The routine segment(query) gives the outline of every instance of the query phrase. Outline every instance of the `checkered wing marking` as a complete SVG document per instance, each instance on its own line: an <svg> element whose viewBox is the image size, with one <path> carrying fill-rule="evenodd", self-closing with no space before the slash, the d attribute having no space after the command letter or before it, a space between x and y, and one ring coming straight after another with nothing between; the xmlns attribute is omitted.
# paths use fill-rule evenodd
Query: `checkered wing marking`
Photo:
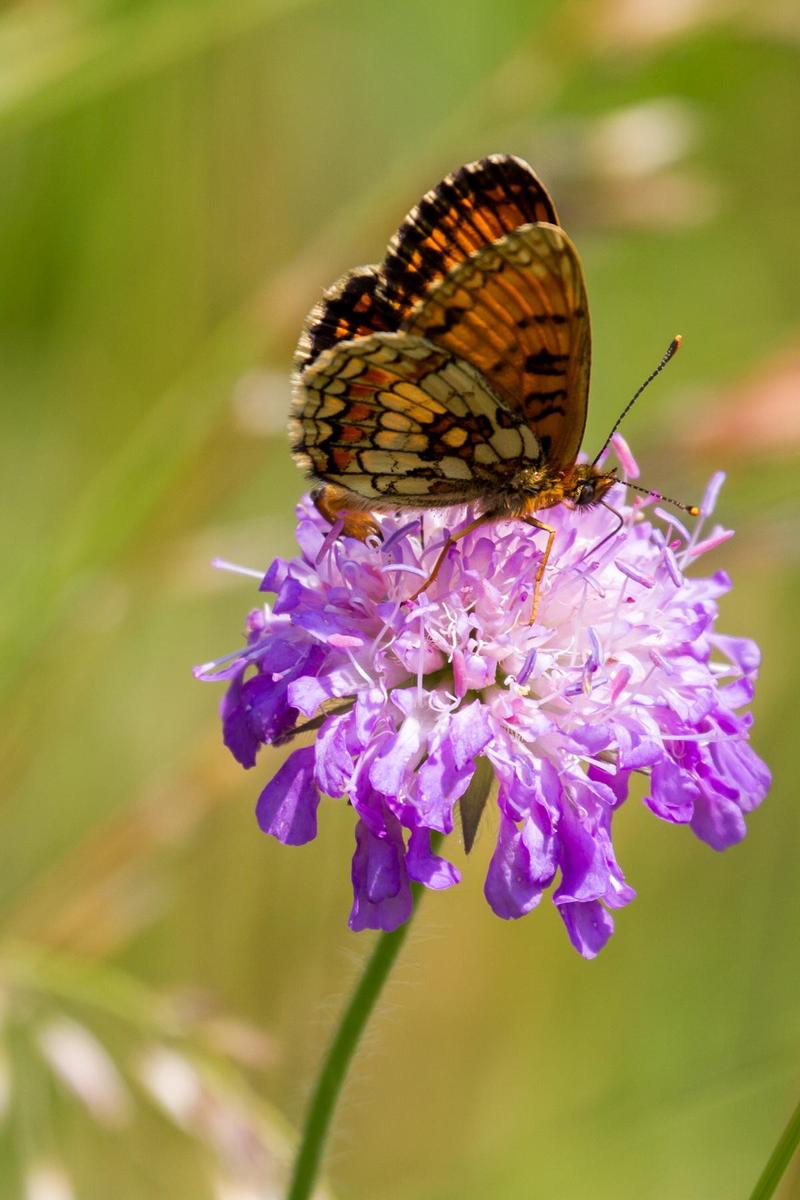
<svg viewBox="0 0 800 1200"><path fill-rule="evenodd" d="M382 269L376 266L363 266L348 272L323 293L321 300L314 306L306 318L295 355L296 370L302 371L314 361L323 351L340 342L379 331L395 330L398 326L398 317L378 292Z"/></svg>
<svg viewBox="0 0 800 1200"><path fill-rule="evenodd" d="M477 252L434 286L403 324L408 331L445 348L478 369L509 409L527 422L540 442L544 459L559 469L573 464L581 444L586 419L591 353L588 308L581 266L575 248L562 229L546 224L524 226Z"/></svg>
<svg viewBox="0 0 800 1200"><path fill-rule="evenodd" d="M540 446L529 427L508 411L473 367L423 339L403 333L381 333L340 344L322 353L297 381L290 428L296 462L313 476L345 488L377 508L445 506L487 497L522 468L539 464Z"/></svg>
<svg viewBox="0 0 800 1200"><path fill-rule="evenodd" d="M475 252L522 225L539 222L559 223L555 208L544 186L527 163L512 155L493 155L461 167L428 192L406 218L391 241L383 266L383 279L380 288L390 307L405 316L435 283Z"/></svg>

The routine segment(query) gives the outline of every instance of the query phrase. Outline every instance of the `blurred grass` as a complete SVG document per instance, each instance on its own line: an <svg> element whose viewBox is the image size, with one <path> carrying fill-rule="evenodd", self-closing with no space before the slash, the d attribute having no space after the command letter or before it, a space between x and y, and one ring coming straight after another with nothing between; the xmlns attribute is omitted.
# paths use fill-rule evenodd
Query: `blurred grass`
<svg viewBox="0 0 800 1200"><path fill-rule="evenodd" d="M155 993L200 986L221 1009L264 1025L281 1049L277 1063L243 1074L288 1119L296 1122L327 1032L366 945L345 931L352 815L326 807L315 845L291 852L261 839L250 812L276 753L245 776L219 750L215 691L193 682L189 665L235 646L251 590L206 566L215 552L259 566L292 549L292 501L302 490L282 433L290 355L305 309L343 268L380 257L388 235L421 192L460 161L502 148L525 155L542 171L584 256L596 339L589 445L595 445L675 330L687 339L681 356L625 426L652 483L693 500L715 467L731 468L719 515L740 532L719 562L735 577L724 625L760 639L766 660L756 706L755 745L775 770L776 786L743 845L720 857L630 805L618 820L619 855L640 898L618 918L618 936L595 964L576 961L549 909L508 927L489 915L479 891L492 837L484 831L455 894L430 897L346 1096L329 1170L341 1196L401 1200L643 1195L658 1200L722 1200L747 1194L792 1106L798 1082L797 767L790 747L798 709L789 648L797 644L796 445L787 433L779 457L741 445L732 463L691 441L696 416L711 413L727 432L726 394L745 377L759 405L758 380L784 348L798 345L800 33L787 8L771 3L698 8L671 32L636 6L533 3L393 6L254 0L11 4L0 16L0 378L4 423L0 467L10 501L0 508L3 630L1 896L7 936L97 960L100 996L116 970ZM12 1065L10 1112L0 1143L1 1194L21 1197L26 1166L38 1156L62 1156L82 1198L102 1197L111 1174L119 1197L221 1196L206 1149L147 1115L126 1136L104 1132L62 1099L24 1035L37 1008L12 970L11 943L0 955ZM666 141L660 164L630 131L616 154L607 149L619 114L643 114ZM680 116L674 141L652 117L666 99Z"/></svg>

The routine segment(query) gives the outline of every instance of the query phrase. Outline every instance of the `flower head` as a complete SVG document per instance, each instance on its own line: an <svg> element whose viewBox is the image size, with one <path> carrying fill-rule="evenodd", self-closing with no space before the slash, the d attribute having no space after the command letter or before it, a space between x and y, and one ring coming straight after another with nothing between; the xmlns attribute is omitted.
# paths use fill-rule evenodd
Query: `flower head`
<svg viewBox="0 0 800 1200"><path fill-rule="evenodd" d="M431 849L431 833L450 834L459 800L468 843L494 780L497 839L485 883L485 897L498 916L516 919L534 908L548 888L575 948L593 958L614 930L612 912L635 897L615 856L611 824L636 771L649 777L646 804L660 820L689 825L697 836L719 851L745 837L745 817L766 795L770 773L748 744L749 704L760 659L754 642L716 633L717 599L732 586L724 571L702 578L690 573L700 555L731 535L718 527L700 541L723 477L712 479L693 535L648 497L628 502L621 483L608 496L624 522L615 534L607 510L573 511L562 505L546 514L556 533L535 624L529 624L532 591L546 536L513 519L480 527L453 545L435 581L413 603L406 600L428 576L445 539L471 518L466 509L377 517L383 538L366 543L338 536L306 499L298 505L298 557L273 561L260 586L276 600L249 613L245 649L196 671L201 678L230 680L221 711L225 743L243 767L254 767L258 748L314 730L315 740L292 751L258 798L260 828L290 845L314 839L321 794L348 799L356 815L351 929L392 929L409 917L412 880L437 890L459 882L459 871Z"/></svg>

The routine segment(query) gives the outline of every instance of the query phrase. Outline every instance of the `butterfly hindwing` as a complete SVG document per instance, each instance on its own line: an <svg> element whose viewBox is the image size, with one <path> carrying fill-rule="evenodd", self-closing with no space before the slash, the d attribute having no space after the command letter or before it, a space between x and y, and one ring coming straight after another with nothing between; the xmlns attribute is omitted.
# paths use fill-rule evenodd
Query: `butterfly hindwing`
<svg viewBox="0 0 800 1200"><path fill-rule="evenodd" d="M391 241L382 268L381 291L390 308L404 317L436 282L471 255L522 225L540 222L559 223L555 208L546 190L528 164L512 155L493 155L461 167L428 192L406 218Z"/></svg>
<svg viewBox="0 0 800 1200"><path fill-rule="evenodd" d="M372 503L412 507L445 506L481 498L525 467L538 465L540 446L530 428L510 411L471 365L425 339L406 333L379 333L337 345L322 353L298 380L290 428L296 460L315 477L348 489Z"/></svg>
<svg viewBox="0 0 800 1200"><path fill-rule="evenodd" d="M580 262L571 241L561 229L545 223L522 226L473 254L434 285L405 321L403 327L471 363L489 383L508 408L524 419L535 433L547 461L558 468L574 463L584 430L588 397L590 350L588 308Z"/></svg>
<svg viewBox="0 0 800 1200"><path fill-rule="evenodd" d="M363 266L348 272L323 293L322 298L312 309L306 318L295 355L295 365L298 371L305 369L324 351L339 342L379 331L395 330L398 326L398 317L380 294L381 268L377 266Z"/></svg>

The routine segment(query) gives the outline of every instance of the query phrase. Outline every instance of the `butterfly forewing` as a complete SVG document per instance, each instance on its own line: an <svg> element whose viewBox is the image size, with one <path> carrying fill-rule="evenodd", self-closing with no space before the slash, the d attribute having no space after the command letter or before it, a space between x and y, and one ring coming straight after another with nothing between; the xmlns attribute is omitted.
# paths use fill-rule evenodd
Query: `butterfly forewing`
<svg viewBox="0 0 800 1200"><path fill-rule="evenodd" d="M589 330L586 297L578 255L563 231L549 224L526 225L474 254L435 285L403 324L406 329L450 350L476 367L504 402L534 430L546 460L559 466L574 460L584 429L588 392Z"/></svg>
<svg viewBox="0 0 800 1200"><path fill-rule="evenodd" d="M461 167L428 192L407 217L391 241L382 270L381 290L390 307L403 317L417 304L434 284L471 255L522 225L539 222L559 223L555 208L544 186L527 163L511 155L494 155Z"/></svg>
<svg viewBox="0 0 800 1200"><path fill-rule="evenodd" d="M423 338L404 333L380 333L341 344L322 353L298 381L290 430L298 463L319 478L346 488L373 503L383 501L391 506L422 507L460 503L485 497L523 467L536 465L540 458L540 445L528 425L508 410L483 377L468 363Z"/></svg>

